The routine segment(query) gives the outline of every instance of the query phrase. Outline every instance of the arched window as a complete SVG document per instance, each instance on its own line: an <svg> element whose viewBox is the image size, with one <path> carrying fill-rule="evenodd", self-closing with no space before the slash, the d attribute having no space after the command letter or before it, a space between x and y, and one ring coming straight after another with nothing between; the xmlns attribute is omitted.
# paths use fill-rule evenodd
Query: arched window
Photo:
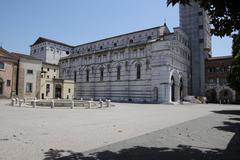
<svg viewBox="0 0 240 160"><path fill-rule="evenodd" d="M5 67L3 62L0 62L0 69L4 69L4 67Z"/></svg>
<svg viewBox="0 0 240 160"><path fill-rule="evenodd" d="M137 70L136 79L140 79L141 77L141 64L137 64L136 66Z"/></svg>
<svg viewBox="0 0 240 160"><path fill-rule="evenodd" d="M130 39L129 42L131 45L133 43L133 39Z"/></svg>
<svg viewBox="0 0 240 160"><path fill-rule="evenodd" d="M121 66L118 66L117 69L117 80L120 80L121 74Z"/></svg>
<svg viewBox="0 0 240 160"><path fill-rule="evenodd" d="M104 67L100 68L100 81L103 81L104 77L104 68L102 68Z"/></svg>
<svg viewBox="0 0 240 160"><path fill-rule="evenodd" d="M86 71L86 81L89 82L89 74L90 70L88 68Z"/></svg>

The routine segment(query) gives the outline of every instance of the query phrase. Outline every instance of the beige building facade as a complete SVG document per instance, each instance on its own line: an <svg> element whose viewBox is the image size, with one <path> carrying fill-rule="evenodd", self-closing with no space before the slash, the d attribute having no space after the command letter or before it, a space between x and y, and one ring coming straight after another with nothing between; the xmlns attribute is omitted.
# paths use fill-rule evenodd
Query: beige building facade
<svg viewBox="0 0 240 160"><path fill-rule="evenodd" d="M40 75L42 63L42 61L32 57L32 56L17 53L13 53L11 54L17 58L18 58L18 66L19 64L18 71L18 80L17 84L18 92L18 97L20 98L33 97L40 98Z"/></svg>
<svg viewBox="0 0 240 160"><path fill-rule="evenodd" d="M42 65L41 72L41 88L40 86L41 99L50 99L59 98L68 99L72 99L74 94L74 81L68 80L59 79L59 66L55 64L45 63L45 61Z"/></svg>
<svg viewBox="0 0 240 160"><path fill-rule="evenodd" d="M16 84L17 66L17 59L13 58L10 53L2 48L0 48L0 97L3 98L9 98L15 95L16 95Z"/></svg>

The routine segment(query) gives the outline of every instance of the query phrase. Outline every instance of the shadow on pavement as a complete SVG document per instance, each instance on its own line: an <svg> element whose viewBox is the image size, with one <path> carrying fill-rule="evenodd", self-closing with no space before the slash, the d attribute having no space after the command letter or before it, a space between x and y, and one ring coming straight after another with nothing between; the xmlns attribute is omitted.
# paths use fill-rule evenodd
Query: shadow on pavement
<svg viewBox="0 0 240 160"><path fill-rule="evenodd" d="M240 117L239 119L240 114L240 110L225 110L221 111L216 111L213 113L221 114L225 114L230 115L229 119L228 120L230 121L225 121L223 122L224 126L218 126L213 128L216 128L223 131L230 132L234 133L234 135L230 142L229 143L225 151L224 150L224 155L225 157L229 157L233 155L234 155L240 159ZM239 117L236 117L237 116Z"/></svg>
<svg viewBox="0 0 240 160"><path fill-rule="evenodd" d="M125 149L123 149L118 152L105 151L101 152L94 153L88 156L85 156L81 153L74 153L70 151L53 150L49 150L49 151L45 153L46 158L43 160L194 160L218 160L222 159L222 151L220 150L212 150L203 152L203 151L196 149L192 148L189 146L177 146L179 147L174 149L166 148L162 148L146 147L136 146L136 147ZM70 154L67 156L60 156L63 154Z"/></svg>
<svg viewBox="0 0 240 160"><path fill-rule="evenodd" d="M233 111L235 110L225 110L221 111L214 111L214 113L219 114L232 115L229 117L229 121L224 121L223 126L219 126L213 127L222 131L235 133L233 137L225 150L215 149L210 149L198 148L191 146L182 145L178 145L177 148L163 148L149 147L137 146L130 148L123 149L117 152L108 151L108 150L100 152L92 153L89 155L85 155L79 152L80 153L70 151L58 150L51 149L47 152L45 152L45 156L44 160L239 160L240 156L240 123L235 121L240 121L238 116L240 116L240 110ZM235 122L230 121L234 120Z"/></svg>

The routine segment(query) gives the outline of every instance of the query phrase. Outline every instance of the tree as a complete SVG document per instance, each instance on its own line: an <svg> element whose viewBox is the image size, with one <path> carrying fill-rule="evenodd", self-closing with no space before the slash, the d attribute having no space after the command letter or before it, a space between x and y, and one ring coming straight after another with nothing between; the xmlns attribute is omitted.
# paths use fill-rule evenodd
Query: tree
<svg viewBox="0 0 240 160"><path fill-rule="evenodd" d="M171 5L173 6L179 3L184 5L188 5L192 4L189 2L193 1L198 2L201 7L207 11L209 16L210 16L210 22L212 25L211 33L214 35L222 37L225 36L230 36L235 32L239 31L240 29L240 0L167 0L167 6Z"/></svg>
<svg viewBox="0 0 240 160"><path fill-rule="evenodd" d="M230 73L228 77L229 86L239 92L240 90L240 33L238 32L239 33L235 34L232 36L233 38L232 52L233 58L233 63L231 68Z"/></svg>

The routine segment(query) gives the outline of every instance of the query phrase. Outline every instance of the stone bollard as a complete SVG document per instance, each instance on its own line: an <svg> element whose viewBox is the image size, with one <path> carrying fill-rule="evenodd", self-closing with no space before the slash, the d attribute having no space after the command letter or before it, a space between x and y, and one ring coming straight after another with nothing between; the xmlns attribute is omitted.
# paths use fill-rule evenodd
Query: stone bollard
<svg viewBox="0 0 240 160"><path fill-rule="evenodd" d="M26 103L26 98L24 98L23 101L23 103Z"/></svg>
<svg viewBox="0 0 240 160"><path fill-rule="evenodd" d="M72 99L71 104L71 109L75 108L74 107L74 101Z"/></svg>
<svg viewBox="0 0 240 160"><path fill-rule="evenodd" d="M100 106L100 108L103 108L103 101L101 99L99 102Z"/></svg>
<svg viewBox="0 0 240 160"><path fill-rule="evenodd" d="M52 108L56 107L55 106L54 100L52 100L51 107Z"/></svg>
<svg viewBox="0 0 240 160"><path fill-rule="evenodd" d="M32 103L33 108L36 108L36 100L33 100Z"/></svg>
<svg viewBox="0 0 240 160"><path fill-rule="evenodd" d="M91 98L90 101L93 101L93 98Z"/></svg>
<svg viewBox="0 0 240 160"><path fill-rule="evenodd" d="M108 107L110 107L111 101L112 100L106 100L107 106Z"/></svg>
<svg viewBox="0 0 240 160"><path fill-rule="evenodd" d="M12 97L11 106L14 106L15 104L15 99L13 98Z"/></svg>
<svg viewBox="0 0 240 160"><path fill-rule="evenodd" d="M91 105L92 101L88 101L88 109L92 108L91 107Z"/></svg>
<svg viewBox="0 0 240 160"><path fill-rule="evenodd" d="M80 101L83 101L83 98L80 98Z"/></svg>
<svg viewBox="0 0 240 160"><path fill-rule="evenodd" d="M20 99L16 98L15 104L17 104L19 100Z"/></svg>
<svg viewBox="0 0 240 160"><path fill-rule="evenodd" d="M19 100L19 107L21 107L23 102L23 100Z"/></svg>

